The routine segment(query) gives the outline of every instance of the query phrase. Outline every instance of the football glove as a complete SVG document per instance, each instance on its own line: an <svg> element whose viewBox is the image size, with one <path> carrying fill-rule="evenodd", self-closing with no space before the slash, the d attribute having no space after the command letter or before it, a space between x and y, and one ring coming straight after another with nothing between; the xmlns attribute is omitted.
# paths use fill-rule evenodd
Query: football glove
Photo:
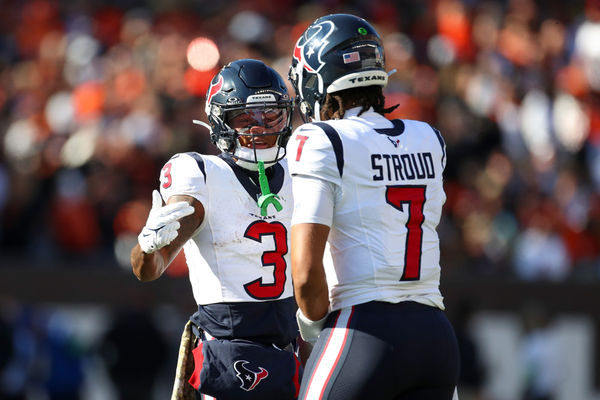
<svg viewBox="0 0 600 400"><path fill-rule="evenodd" d="M145 225L138 237L138 242L141 248L145 253L150 254L172 242L177 237L180 224L178 220L193 213L196 210L186 202L182 201L162 206L162 197L158 191L154 190L152 194L152 207Z"/></svg>
<svg viewBox="0 0 600 400"><path fill-rule="evenodd" d="M315 344L322 329L326 321L327 315L321 319L317 321L313 321L306 317L298 307L296 314L296 317L301 337L305 341L313 345Z"/></svg>

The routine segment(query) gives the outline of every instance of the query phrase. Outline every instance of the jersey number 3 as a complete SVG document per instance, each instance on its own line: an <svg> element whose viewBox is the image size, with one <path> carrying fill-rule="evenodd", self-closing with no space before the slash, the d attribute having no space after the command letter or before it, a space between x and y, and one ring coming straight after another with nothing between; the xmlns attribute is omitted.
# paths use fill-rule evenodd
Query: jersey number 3
<svg viewBox="0 0 600 400"><path fill-rule="evenodd" d="M386 192L386 202L398 210L404 211L404 205L408 204L408 218L406 224L407 229L405 251L405 267L400 281L412 281L420 279L421 260L423 232L422 227L424 220L424 213L425 193L426 187L423 185L399 185L397 186L388 186Z"/></svg>
<svg viewBox="0 0 600 400"><path fill-rule="evenodd" d="M273 266L273 283L264 284L261 277L244 285L246 292L252 297L260 300L275 299L280 297L284 291L286 280L286 273L287 265L284 256L288 252L287 239L287 231L284 225L278 222L256 221L248 226L244 236L250 239L258 242L262 242L264 236L272 236L275 244L275 249L271 251L265 251L262 255L261 260L263 267Z"/></svg>

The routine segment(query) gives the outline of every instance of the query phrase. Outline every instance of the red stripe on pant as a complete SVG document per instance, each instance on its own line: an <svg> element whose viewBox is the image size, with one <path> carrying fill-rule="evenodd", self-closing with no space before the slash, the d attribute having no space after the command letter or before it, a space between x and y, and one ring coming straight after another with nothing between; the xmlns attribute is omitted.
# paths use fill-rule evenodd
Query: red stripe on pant
<svg viewBox="0 0 600 400"><path fill-rule="evenodd" d="M299 376L300 374L301 363L297 356L294 353L295 367L295 371L293 379L293 383L295 388L295 393L294 397L296 398L299 396L300 386Z"/></svg>
<svg viewBox="0 0 600 400"><path fill-rule="evenodd" d="M303 399L308 400L315 400L322 399L324 393L339 362L347 341L348 335L348 328L354 311L354 307L341 310L332 328L326 344L313 370Z"/></svg>
<svg viewBox="0 0 600 400"><path fill-rule="evenodd" d="M200 374L203 366L204 358L202 350L203 344L204 343L200 342L197 347L192 350L194 361L194 370L188 382L197 390L198 390L201 383L200 380Z"/></svg>

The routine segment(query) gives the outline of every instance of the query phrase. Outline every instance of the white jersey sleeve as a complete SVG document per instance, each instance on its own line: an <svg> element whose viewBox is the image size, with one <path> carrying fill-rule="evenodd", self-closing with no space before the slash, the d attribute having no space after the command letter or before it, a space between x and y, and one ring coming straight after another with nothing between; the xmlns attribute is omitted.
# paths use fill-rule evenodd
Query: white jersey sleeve
<svg viewBox="0 0 600 400"><path fill-rule="evenodd" d="M331 139L321 128L313 124L305 124L297 129L293 134L288 143L287 150L289 167L291 175L303 175L318 178L332 183L336 185L341 185L341 171L337 162L338 158L336 154L336 142Z"/></svg>
<svg viewBox="0 0 600 400"><path fill-rule="evenodd" d="M165 203L171 196L178 195L187 195L197 199L201 204L206 204L206 197L208 192L206 186L206 179L201 156L196 153L180 153L175 155L163 166L160 176L160 191Z"/></svg>
<svg viewBox="0 0 600 400"><path fill-rule="evenodd" d="M292 183L293 195L295 199L292 220L292 225L303 223L317 223L331 227L333 219L333 213L335 201L336 186L330 182L304 175L296 175Z"/></svg>

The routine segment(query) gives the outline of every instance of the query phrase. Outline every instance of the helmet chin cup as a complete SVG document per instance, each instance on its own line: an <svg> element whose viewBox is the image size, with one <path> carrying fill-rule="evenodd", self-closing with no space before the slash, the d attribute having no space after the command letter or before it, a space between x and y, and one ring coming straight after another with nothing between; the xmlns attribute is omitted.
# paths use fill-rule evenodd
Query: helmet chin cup
<svg viewBox="0 0 600 400"><path fill-rule="evenodd" d="M285 156L285 149L277 145L267 149L255 149L239 146L238 145L233 155L236 164L243 168L253 171L258 171L258 161L263 161L265 168L267 168L273 165Z"/></svg>
<svg viewBox="0 0 600 400"><path fill-rule="evenodd" d="M243 160L238 159L234 159L235 163L242 168L255 172L258 171L258 163L254 162L251 162ZM268 168L277 163L275 162L264 162L264 168Z"/></svg>

